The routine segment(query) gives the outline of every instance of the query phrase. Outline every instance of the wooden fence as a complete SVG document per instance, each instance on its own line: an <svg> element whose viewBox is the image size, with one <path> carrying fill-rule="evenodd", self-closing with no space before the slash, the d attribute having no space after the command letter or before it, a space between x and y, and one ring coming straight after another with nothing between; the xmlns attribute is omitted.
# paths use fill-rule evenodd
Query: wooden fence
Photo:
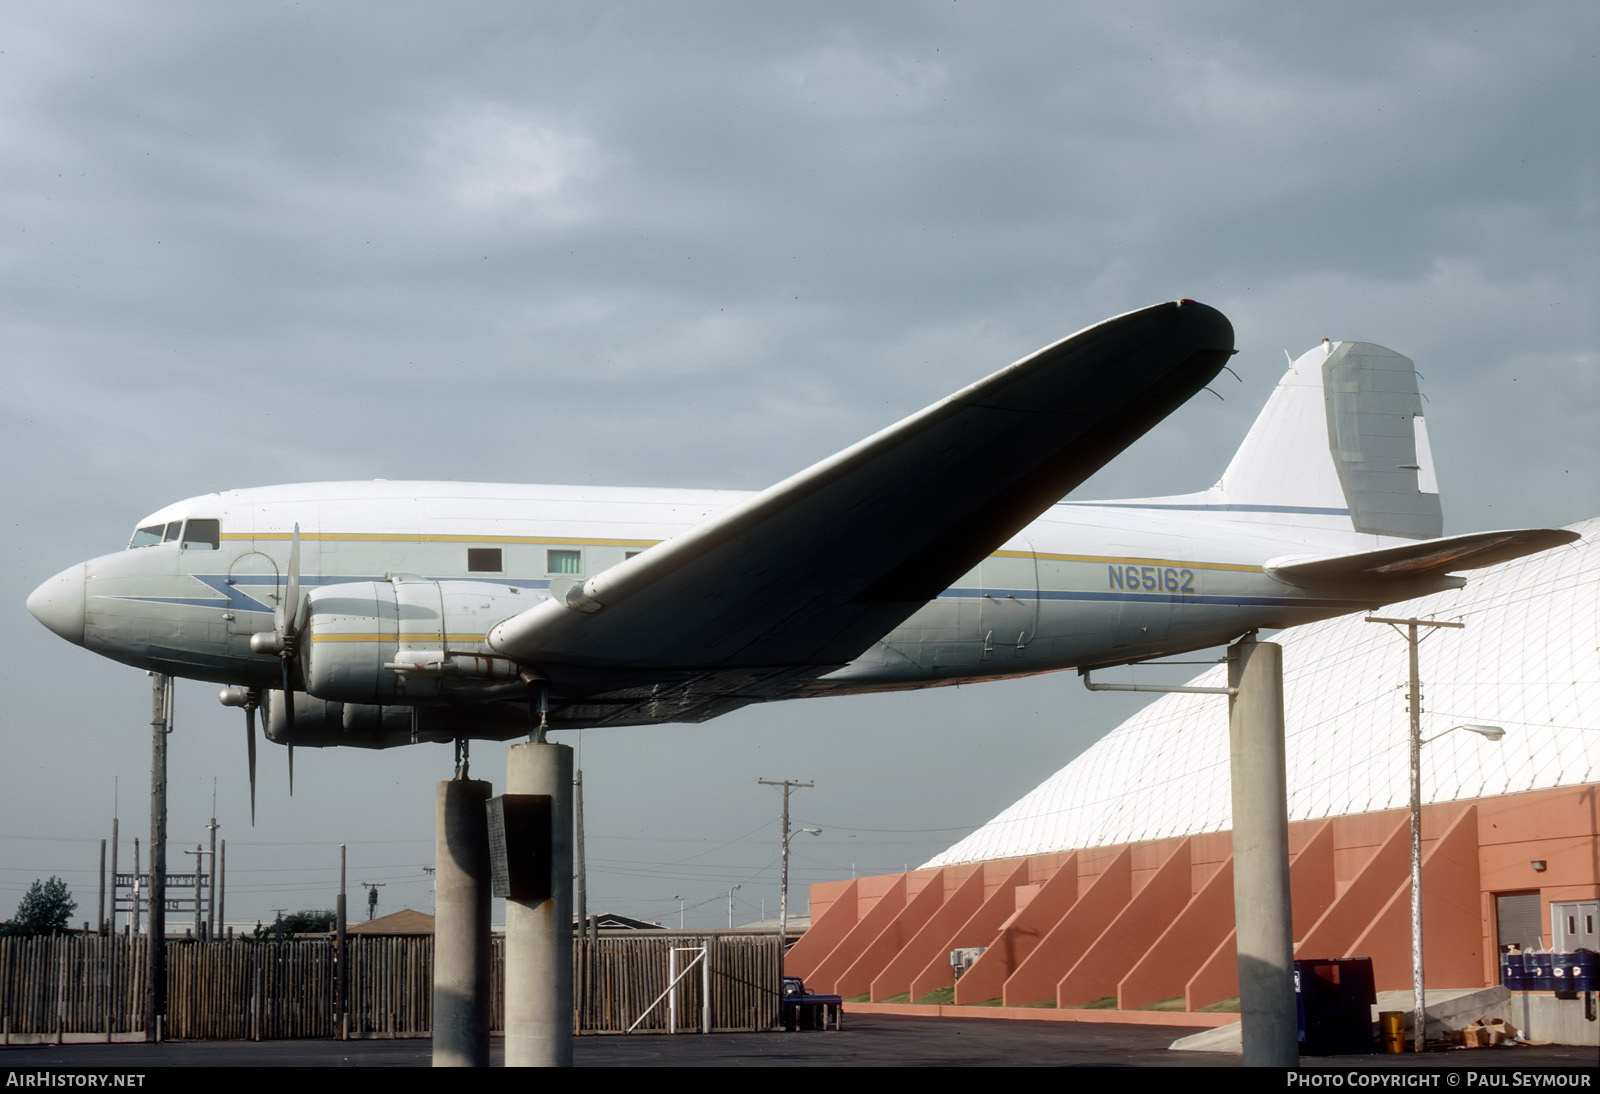
<svg viewBox="0 0 1600 1094"><path fill-rule="evenodd" d="M175 1039L272 1039L336 1037L336 947L331 940L312 939L287 942L171 941L167 948L167 1037ZM713 1031L774 1029L779 1021L778 942L770 935L651 931L604 933L595 944L574 944L575 1032L623 1033L642 1016L639 1031L664 1031L669 1023L665 1001L649 1010L667 988L669 949L706 947L711 975ZM141 937L0 938L0 1032L6 1040L85 1039L137 1034L145 1028L147 940ZM428 1036L432 1020L432 937L424 936L372 938L353 936L347 942L349 984L346 1026L351 1037ZM698 967L679 983L679 1028L698 1028L701 1012L701 975ZM492 1029L503 1030L504 942L497 936L492 951Z"/></svg>

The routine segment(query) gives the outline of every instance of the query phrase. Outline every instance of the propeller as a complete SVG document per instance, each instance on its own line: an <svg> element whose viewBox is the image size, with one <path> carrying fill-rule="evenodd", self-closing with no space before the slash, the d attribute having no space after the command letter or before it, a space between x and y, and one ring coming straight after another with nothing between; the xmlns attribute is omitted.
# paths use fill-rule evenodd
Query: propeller
<svg viewBox="0 0 1600 1094"><path fill-rule="evenodd" d="M286 728L293 730L294 719L292 664L297 654L302 631L309 616L308 597L300 592L300 528L296 522L293 528L284 595L280 599L274 613L274 629L269 632L259 632L251 636L249 645L253 653L274 654L280 658L282 690L285 700L284 714Z"/></svg>
<svg viewBox="0 0 1600 1094"><path fill-rule="evenodd" d="M243 708L246 718L248 770L252 827L255 823L256 785L256 711L262 700L261 694L255 689L235 686L223 689L219 695L220 702L226 706L237 706Z"/></svg>

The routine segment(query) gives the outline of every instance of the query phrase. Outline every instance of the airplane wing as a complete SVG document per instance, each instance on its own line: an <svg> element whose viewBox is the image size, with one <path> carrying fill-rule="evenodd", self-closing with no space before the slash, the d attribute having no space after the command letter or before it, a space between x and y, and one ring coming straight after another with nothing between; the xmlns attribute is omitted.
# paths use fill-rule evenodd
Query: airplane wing
<svg viewBox="0 0 1600 1094"><path fill-rule="evenodd" d="M784 691L851 661L1211 381L1233 351L1233 327L1220 311L1181 300L1126 313L1071 335L787 479L677 538L658 545L491 629L489 647L545 676L556 701L593 706L584 721L699 720Z"/></svg>
<svg viewBox="0 0 1600 1094"><path fill-rule="evenodd" d="M1410 582L1435 578L1458 571L1481 568L1576 541L1580 534L1563 529L1524 529L1484 532L1425 540L1345 555L1273 560L1264 567L1269 574L1297 584L1331 582Z"/></svg>

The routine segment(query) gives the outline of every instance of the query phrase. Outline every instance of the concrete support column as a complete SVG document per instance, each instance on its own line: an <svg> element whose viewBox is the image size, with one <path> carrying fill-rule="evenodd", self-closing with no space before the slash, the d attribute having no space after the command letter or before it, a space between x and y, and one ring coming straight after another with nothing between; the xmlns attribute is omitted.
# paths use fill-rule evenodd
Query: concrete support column
<svg viewBox="0 0 1600 1094"><path fill-rule="evenodd" d="M566 745L526 743L508 747L506 796L528 795L548 798L549 895L545 899L506 899L505 1065L510 1066L572 1066L573 985L572 980L572 778L573 768L572 749Z"/></svg>
<svg viewBox="0 0 1600 1094"><path fill-rule="evenodd" d="M1246 638L1229 648L1229 685L1238 690L1230 699L1230 748L1234 865L1234 897L1244 1063L1248 1066L1294 1067L1298 1064L1298 1038L1293 978L1293 944L1290 897L1281 646Z"/></svg>
<svg viewBox="0 0 1600 1094"><path fill-rule="evenodd" d="M490 1060L490 1009L491 895L488 830L485 806L492 792L488 781L456 779L438 783L436 802L436 916L433 985L433 1066L488 1067Z"/></svg>

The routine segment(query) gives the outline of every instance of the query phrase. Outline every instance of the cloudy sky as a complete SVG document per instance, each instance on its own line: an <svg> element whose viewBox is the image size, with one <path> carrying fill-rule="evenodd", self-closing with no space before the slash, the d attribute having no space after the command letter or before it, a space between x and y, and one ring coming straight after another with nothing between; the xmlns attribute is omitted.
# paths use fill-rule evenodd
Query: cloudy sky
<svg viewBox="0 0 1600 1094"><path fill-rule="evenodd" d="M1449 531L1566 523L1599 513L1600 9L1588 3L1337 6L1224 3L561 3L7 3L0 22L0 443L8 469L0 787L0 917L38 876L63 875L90 915L99 842L120 810L124 837L147 829L148 678L60 641L25 614L26 593L58 569L122 547L137 519L171 500L224 488L303 480L376 477L759 488L1070 331L1115 313L1186 295L1220 307L1236 325L1240 383L1224 377L1080 491L1082 498L1187 492L1213 481L1292 353L1328 338L1376 341L1414 358L1423 376ZM1129 699L1086 694L1071 675L934 692L750 708L705 725L584 733L592 906L665 921L717 925L734 884L736 921L775 913L778 794L757 778L815 780L793 800L796 822L826 830L796 843L796 883L914 867L1020 796L1132 711ZM202 839L213 796L230 857L229 919L332 904L339 841L350 845L351 881L382 883L378 911L430 906L433 783L450 775L450 748L299 751L291 800L278 747L263 746L259 823L249 826L241 716L216 704L213 685L180 684L172 766L171 854ZM474 773L503 785L503 747L478 744Z"/></svg>

